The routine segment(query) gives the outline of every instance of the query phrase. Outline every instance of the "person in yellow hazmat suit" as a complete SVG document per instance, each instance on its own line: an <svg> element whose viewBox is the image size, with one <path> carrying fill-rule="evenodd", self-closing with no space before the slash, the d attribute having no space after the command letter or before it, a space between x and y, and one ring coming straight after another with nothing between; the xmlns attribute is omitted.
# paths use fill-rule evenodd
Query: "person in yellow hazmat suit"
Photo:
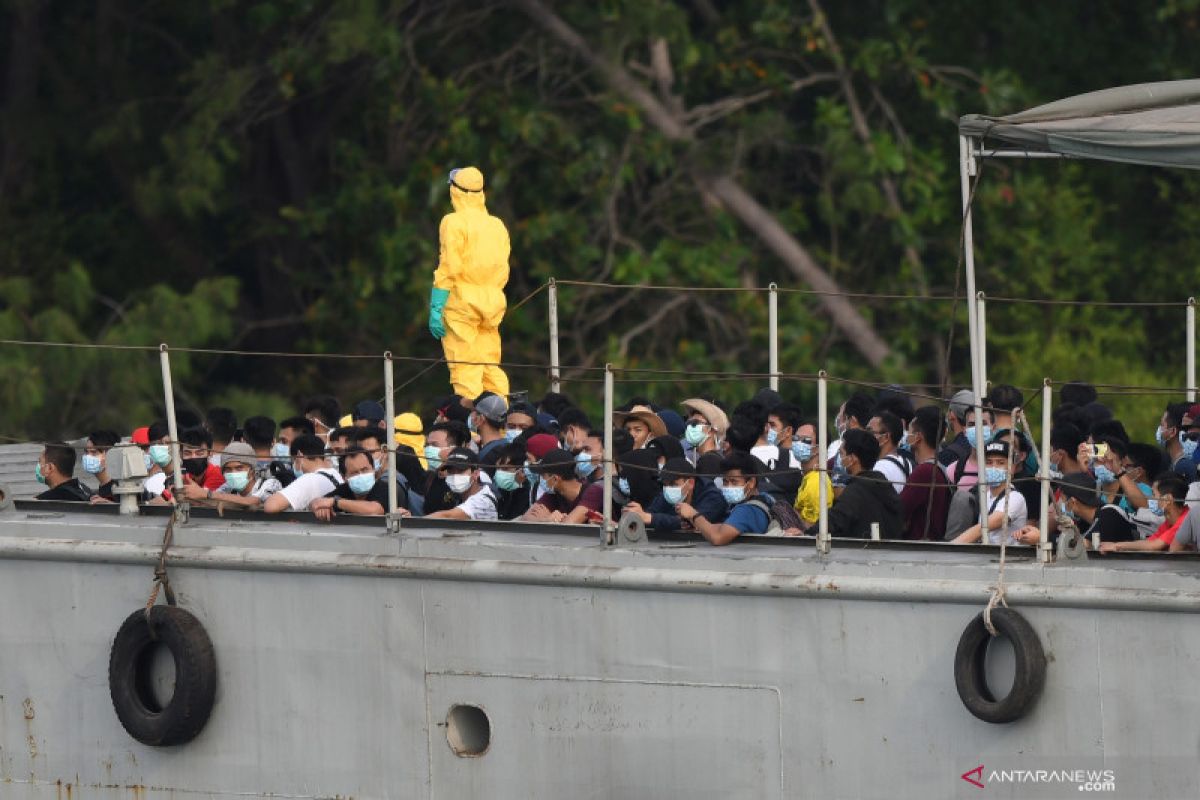
<svg viewBox="0 0 1200 800"><path fill-rule="evenodd" d="M510 240L503 221L488 213L485 203L483 174L475 166L452 170L449 175L450 196L454 211L443 218L440 225L440 263L434 274L430 303L429 330L442 342L454 392L471 402L486 390L505 397L509 392L508 376L500 367L501 347L499 327L506 310L505 288L509 275Z"/></svg>

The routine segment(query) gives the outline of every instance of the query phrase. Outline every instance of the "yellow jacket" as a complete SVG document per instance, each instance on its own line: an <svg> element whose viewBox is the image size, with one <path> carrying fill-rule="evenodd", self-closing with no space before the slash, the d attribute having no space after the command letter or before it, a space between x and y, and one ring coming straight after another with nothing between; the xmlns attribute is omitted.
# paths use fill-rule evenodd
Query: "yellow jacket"
<svg viewBox="0 0 1200 800"><path fill-rule="evenodd" d="M443 218L440 225L440 261L434 276L433 287L451 292L445 308L447 317L473 320L489 327L497 327L502 320L506 309L504 290L509 276L510 241L506 227L500 219L487 213L483 191L466 192L453 185L449 190L454 211Z"/></svg>

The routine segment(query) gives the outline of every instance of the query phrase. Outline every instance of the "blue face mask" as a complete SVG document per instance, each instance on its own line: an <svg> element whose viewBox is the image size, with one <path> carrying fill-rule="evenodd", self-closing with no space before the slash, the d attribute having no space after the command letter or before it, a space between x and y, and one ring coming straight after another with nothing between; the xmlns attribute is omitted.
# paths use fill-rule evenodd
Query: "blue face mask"
<svg viewBox="0 0 1200 800"><path fill-rule="evenodd" d="M468 427L470 432L474 433L478 433L478 427L476 423L476 418L474 414L470 414L468 418Z"/></svg>
<svg viewBox="0 0 1200 800"><path fill-rule="evenodd" d="M743 501L745 497L745 488L741 486L735 487L722 487L721 492L726 502L730 505L735 505Z"/></svg>
<svg viewBox="0 0 1200 800"><path fill-rule="evenodd" d="M539 478L539 492L543 494L553 493L553 491L550 487L544 476Z"/></svg>
<svg viewBox="0 0 1200 800"><path fill-rule="evenodd" d="M1068 505L1066 501L1060 501L1057 506L1058 514L1062 516L1072 516L1068 509Z"/></svg>
<svg viewBox="0 0 1200 800"><path fill-rule="evenodd" d="M1157 498L1148 498L1148 508L1151 513L1157 516L1163 516L1163 511Z"/></svg>
<svg viewBox="0 0 1200 800"><path fill-rule="evenodd" d="M360 496L365 495L371 491L375 486L376 480L374 473L362 473L348 478L347 482L352 492Z"/></svg>
<svg viewBox="0 0 1200 800"><path fill-rule="evenodd" d="M685 431L685 440L693 447L699 446L707 436L704 425L698 422L689 423Z"/></svg>
<svg viewBox="0 0 1200 800"><path fill-rule="evenodd" d="M629 480L621 476L618 480L618 487L621 493L628 497L631 496Z"/></svg>
<svg viewBox="0 0 1200 800"><path fill-rule="evenodd" d="M46 477L44 476L40 462L35 466L35 477L38 483L43 484L47 483Z"/></svg>
<svg viewBox="0 0 1200 800"><path fill-rule="evenodd" d="M766 441L768 445L774 446L778 444L779 434L776 430L768 428L766 434Z"/></svg>
<svg viewBox="0 0 1200 800"><path fill-rule="evenodd" d="M973 448L977 448L977 442L976 429L973 425L965 430L969 444ZM983 433L984 444L987 444L991 440L992 431L990 426L985 425L982 429Z"/></svg>
<svg viewBox="0 0 1200 800"><path fill-rule="evenodd" d="M1008 474L1004 468L998 467L989 467L985 468L985 479L987 484L991 486L996 486L1004 483Z"/></svg>
<svg viewBox="0 0 1200 800"><path fill-rule="evenodd" d="M794 457L802 463L807 461L812 457L813 447L812 443L798 441L794 441L791 447L791 451Z"/></svg>
<svg viewBox="0 0 1200 800"><path fill-rule="evenodd" d="M1182 453L1184 458L1192 458L1197 448L1198 442L1184 438L1181 433L1180 441L1182 446Z"/></svg>
<svg viewBox="0 0 1200 800"><path fill-rule="evenodd" d="M521 434L522 430L518 428L505 428L505 438L508 443L514 442Z"/></svg>
<svg viewBox="0 0 1200 800"><path fill-rule="evenodd" d="M224 474L225 483L236 492L240 492L244 490L249 483L250 474L246 472L237 471Z"/></svg>
<svg viewBox="0 0 1200 800"><path fill-rule="evenodd" d="M154 444L149 446L149 456L156 465L162 467L168 464L170 460L170 451L168 446L163 444Z"/></svg>
<svg viewBox="0 0 1200 800"><path fill-rule="evenodd" d="M536 481L539 481L539 477L530 466L524 466L523 469L527 482L532 483Z"/></svg>
<svg viewBox="0 0 1200 800"><path fill-rule="evenodd" d="M85 454L82 458L82 466L85 472L95 475L102 471L103 465L101 457L97 455Z"/></svg>
<svg viewBox="0 0 1200 800"><path fill-rule="evenodd" d="M289 446L281 442L276 442L271 449L271 455L273 458L282 460L290 458L290 453Z"/></svg>
<svg viewBox="0 0 1200 800"><path fill-rule="evenodd" d="M146 471L149 472L153 465L153 461L148 453L143 453L144 457L144 463Z"/></svg>
<svg viewBox="0 0 1200 800"><path fill-rule="evenodd" d="M909 441L909 436L908 432L905 432L900 441L898 447L901 451L911 452L911 445Z"/></svg>
<svg viewBox="0 0 1200 800"><path fill-rule="evenodd" d="M441 465L442 461L440 457L440 448L434 446L428 445L424 447L424 454L430 470L437 470Z"/></svg>
<svg viewBox="0 0 1200 800"><path fill-rule="evenodd" d="M1156 429L1155 436L1155 440L1159 447L1166 447L1166 440L1165 435L1161 426Z"/></svg>
<svg viewBox="0 0 1200 800"><path fill-rule="evenodd" d="M595 470L597 465L592 462L590 453L580 452L576 457L576 472L583 478L589 477Z"/></svg>
<svg viewBox="0 0 1200 800"><path fill-rule="evenodd" d="M684 495L683 488L679 486L665 486L663 489L663 496L667 503L673 506L682 502Z"/></svg>
<svg viewBox="0 0 1200 800"><path fill-rule="evenodd" d="M1094 467L1094 473L1097 480L1100 484L1110 484L1116 480L1115 474L1107 467L1101 464L1096 464Z"/></svg>
<svg viewBox="0 0 1200 800"><path fill-rule="evenodd" d="M514 472L498 469L495 473L494 478L494 482L500 490L508 492L514 491L519 485L516 476Z"/></svg>

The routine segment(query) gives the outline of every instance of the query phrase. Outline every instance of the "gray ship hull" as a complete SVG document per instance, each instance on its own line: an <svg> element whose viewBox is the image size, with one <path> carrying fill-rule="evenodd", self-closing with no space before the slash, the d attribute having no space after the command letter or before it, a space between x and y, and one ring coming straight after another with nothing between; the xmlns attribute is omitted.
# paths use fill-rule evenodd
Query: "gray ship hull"
<svg viewBox="0 0 1200 800"><path fill-rule="evenodd" d="M168 569L180 603L200 619L214 643L219 669L216 705L205 729L188 744L157 749L137 743L121 728L109 696L108 653L120 622L146 602L166 518L18 511L0 514L0 797L7 798L477 798L717 798L1076 797L1092 789L1113 797L1192 798L1200 775L1200 628L1200 561L1140 558L1047 567L1012 553L1006 568L1009 602L1032 623L1050 660L1043 694L1027 717L1002 726L969 715L956 693L952 665L960 632L985 605L997 573L996 553L986 548L880 546L835 542L833 556L822 561L803 543L736 544L722 549L670 539L636 549L601 549L590 532L446 529L427 523L398 537L381 535L380 527L194 518L176 529ZM483 710L491 727L482 754L458 756L447 741L449 710L459 704ZM1113 780L1086 789L1053 773L1070 769L1111 771ZM961 776L980 765L984 791Z"/></svg>

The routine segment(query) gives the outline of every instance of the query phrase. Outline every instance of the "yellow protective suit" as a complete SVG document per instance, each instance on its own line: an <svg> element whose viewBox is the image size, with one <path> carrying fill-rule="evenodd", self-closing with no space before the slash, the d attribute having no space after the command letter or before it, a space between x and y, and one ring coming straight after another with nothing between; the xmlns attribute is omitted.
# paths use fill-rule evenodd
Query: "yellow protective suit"
<svg viewBox="0 0 1200 800"><path fill-rule="evenodd" d="M473 166L455 171L450 187L450 196L454 211L443 218L440 225L440 263L434 274L434 288L450 291L443 315L445 334L442 341L455 393L472 400L487 390L504 397L509 394L509 380L498 364L501 359L501 341L498 329L506 310L505 288L509 275L510 240L504 222L486 212L483 174Z"/></svg>

